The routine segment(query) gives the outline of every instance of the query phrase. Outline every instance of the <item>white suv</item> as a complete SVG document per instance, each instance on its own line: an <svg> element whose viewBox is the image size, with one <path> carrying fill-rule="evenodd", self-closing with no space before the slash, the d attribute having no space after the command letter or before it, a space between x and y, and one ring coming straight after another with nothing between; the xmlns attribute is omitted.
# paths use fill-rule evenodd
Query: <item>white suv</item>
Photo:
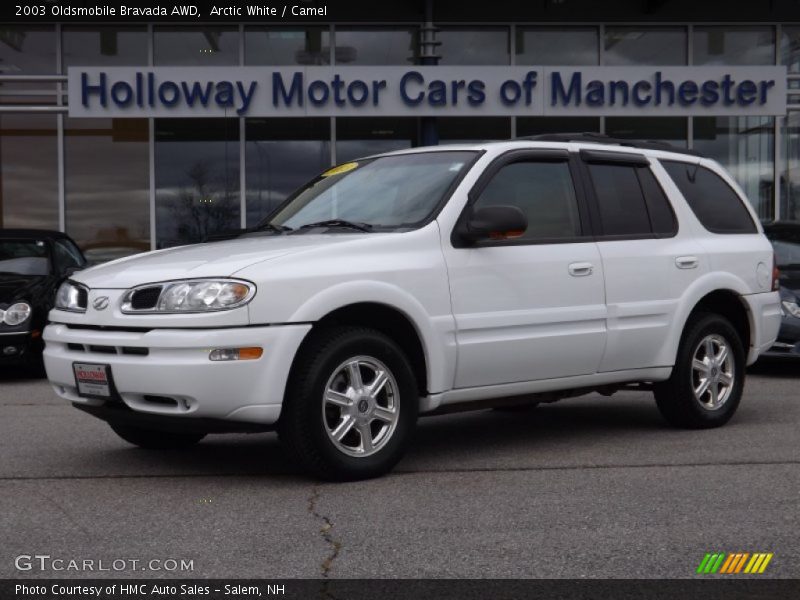
<svg viewBox="0 0 800 600"><path fill-rule="evenodd" d="M285 201L260 226L199 244L157 251L111 262L79 273L61 287L44 336L46 372L57 394L81 409L104 420L126 441L148 449L193 445L208 433L275 430L301 466L322 478L352 479L376 476L391 469L406 448L419 414L494 406L529 406L597 390L652 389L662 415L673 425L694 428L717 427L730 419L741 399L746 367L775 341L781 318L773 251L741 190L717 163L668 146L627 143L587 134L413 149L352 161L324 172Z"/></svg>

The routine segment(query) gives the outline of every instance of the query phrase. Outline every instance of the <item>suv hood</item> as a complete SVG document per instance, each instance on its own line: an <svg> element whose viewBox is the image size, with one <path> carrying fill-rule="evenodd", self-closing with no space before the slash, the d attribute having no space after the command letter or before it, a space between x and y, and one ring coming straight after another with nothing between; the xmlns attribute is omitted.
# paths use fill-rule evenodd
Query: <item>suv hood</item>
<svg viewBox="0 0 800 600"><path fill-rule="evenodd" d="M370 234L352 233L317 234L307 233L298 235L273 235L267 234L244 238L183 246L136 255L110 262L77 273L71 278L95 289L126 289L137 285L174 279L233 276L237 271L261 262L323 246L355 242Z"/></svg>

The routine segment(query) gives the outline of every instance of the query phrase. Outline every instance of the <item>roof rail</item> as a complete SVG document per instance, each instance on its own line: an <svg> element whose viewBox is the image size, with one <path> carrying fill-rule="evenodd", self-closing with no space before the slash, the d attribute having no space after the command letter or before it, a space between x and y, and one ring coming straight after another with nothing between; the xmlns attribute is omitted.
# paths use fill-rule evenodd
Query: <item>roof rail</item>
<svg viewBox="0 0 800 600"><path fill-rule="evenodd" d="M690 155L699 157L703 157L703 155L695 151L679 147L666 142L650 140L644 141L611 137L607 135L594 132L584 132L580 133L553 133L519 137L513 138L515 140L519 140L559 142L586 142L602 144L610 144L641 149L658 150Z"/></svg>

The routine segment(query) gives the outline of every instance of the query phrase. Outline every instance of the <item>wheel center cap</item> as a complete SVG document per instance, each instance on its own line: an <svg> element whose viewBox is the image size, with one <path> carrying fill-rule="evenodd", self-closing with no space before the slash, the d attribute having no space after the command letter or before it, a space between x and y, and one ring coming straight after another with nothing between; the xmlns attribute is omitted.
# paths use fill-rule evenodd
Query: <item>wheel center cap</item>
<svg viewBox="0 0 800 600"><path fill-rule="evenodd" d="M718 369L715 367L711 369L711 376L713 377L717 377L718 373Z"/></svg>
<svg viewBox="0 0 800 600"><path fill-rule="evenodd" d="M368 411L369 407L369 403L366 399L362 399L358 402L357 407L360 413L365 413Z"/></svg>

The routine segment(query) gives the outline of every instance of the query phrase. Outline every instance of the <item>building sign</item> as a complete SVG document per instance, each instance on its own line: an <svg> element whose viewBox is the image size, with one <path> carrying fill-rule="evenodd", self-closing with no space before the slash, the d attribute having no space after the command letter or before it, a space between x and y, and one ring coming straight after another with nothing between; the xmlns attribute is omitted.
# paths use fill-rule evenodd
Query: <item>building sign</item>
<svg viewBox="0 0 800 600"><path fill-rule="evenodd" d="M69 115L73 117L207 117L234 116L275 117L330 116L598 116L781 115L786 113L786 68L769 66L617 67L462 66L458 67L275 67L70 67L68 71Z"/></svg>

